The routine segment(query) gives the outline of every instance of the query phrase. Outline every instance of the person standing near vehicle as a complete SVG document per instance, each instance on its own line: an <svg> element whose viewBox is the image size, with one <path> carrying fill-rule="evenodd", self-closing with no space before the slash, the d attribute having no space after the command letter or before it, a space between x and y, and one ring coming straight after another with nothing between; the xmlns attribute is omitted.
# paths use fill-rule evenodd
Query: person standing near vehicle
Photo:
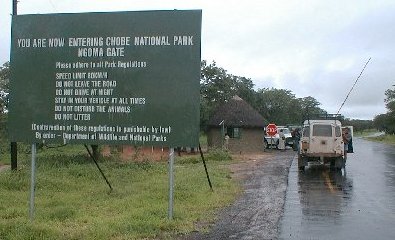
<svg viewBox="0 0 395 240"><path fill-rule="evenodd" d="M224 139L224 150L227 151L229 150L229 138L230 138L228 134L226 132Z"/></svg>
<svg viewBox="0 0 395 240"><path fill-rule="evenodd" d="M299 151L299 146L300 136L301 138L300 134L300 130L299 128L295 128L293 132L292 133L294 142L293 143L293 150L295 151Z"/></svg>
<svg viewBox="0 0 395 240"><path fill-rule="evenodd" d="M343 130L342 139L343 137L344 147L344 160L347 160L347 155L349 144L351 140L351 133L350 135L349 130L350 129L346 128Z"/></svg>
<svg viewBox="0 0 395 240"><path fill-rule="evenodd" d="M283 132L283 129L280 129L279 135L279 139L278 148L279 149L283 151L285 151L285 136Z"/></svg>

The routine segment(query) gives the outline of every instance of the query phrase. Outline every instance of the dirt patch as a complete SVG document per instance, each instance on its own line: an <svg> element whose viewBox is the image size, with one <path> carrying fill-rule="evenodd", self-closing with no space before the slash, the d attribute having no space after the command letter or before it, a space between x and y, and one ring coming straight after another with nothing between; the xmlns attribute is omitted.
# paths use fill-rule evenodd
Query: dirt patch
<svg viewBox="0 0 395 240"><path fill-rule="evenodd" d="M0 165L0 172L4 171L10 168L10 166L8 165Z"/></svg>
<svg viewBox="0 0 395 240"><path fill-rule="evenodd" d="M263 153L261 154L252 154L236 155L232 155L232 159L236 160L236 162L232 164L229 165L230 170L232 174L232 177L240 180L244 180L247 178L252 174L252 170L256 168L259 165L263 164L274 155L271 153Z"/></svg>
<svg viewBox="0 0 395 240"><path fill-rule="evenodd" d="M102 155L107 157L114 155L118 157L123 161L134 161L138 162L149 161L167 161L169 157L169 148L161 147L140 147L142 146L137 147L128 145L124 145L122 146L104 146L102 151Z"/></svg>

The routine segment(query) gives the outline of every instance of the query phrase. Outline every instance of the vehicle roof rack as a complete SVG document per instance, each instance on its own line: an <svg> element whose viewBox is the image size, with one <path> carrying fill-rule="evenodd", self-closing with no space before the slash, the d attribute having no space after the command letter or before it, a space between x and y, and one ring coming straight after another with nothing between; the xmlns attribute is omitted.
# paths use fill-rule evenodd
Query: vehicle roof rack
<svg viewBox="0 0 395 240"><path fill-rule="evenodd" d="M309 116L309 119L305 119L308 120L337 120L342 121L344 120L344 116L340 114L331 114L326 113L322 114L314 114Z"/></svg>

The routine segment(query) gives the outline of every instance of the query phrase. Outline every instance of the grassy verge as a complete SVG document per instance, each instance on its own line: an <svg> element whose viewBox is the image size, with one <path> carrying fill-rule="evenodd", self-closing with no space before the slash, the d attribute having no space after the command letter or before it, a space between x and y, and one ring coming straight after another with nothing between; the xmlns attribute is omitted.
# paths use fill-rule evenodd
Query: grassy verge
<svg viewBox="0 0 395 240"><path fill-rule="evenodd" d="M168 175L167 164L162 162L144 162L140 163L122 162L112 158L101 159L99 164L115 190L111 192L98 171L87 155L82 146L72 146L64 148L40 150L37 156L37 165L35 207L35 215L33 223L29 220L30 164L30 155L18 154L18 172L5 171L0 174L0 239L149 239L153 238L172 239L176 235L188 233L202 227L201 223L209 223L215 220L215 209L229 205L234 199L240 190L236 182L231 179L229 171L225 166L230 161L228 155L215 151L207 156L208 168L213 185L214 193L209 189L203 166L197 156L182 158L176 158L175 176L174 220L167 220L168 196Z"/></svg>
<svg viewBox="0 0 395 240"><path fill-rule="evenodd" d="M9 143L8 139L4 139L0 137L0 165L10 165L11 163L10 146L10 141ZM17 145L18 153L18 157L20 153L22 155L30 154L31 150L31 145L23 143L18 143Z"/></svg>
<svg viewBox="0 0 395 240"><path fill-rule="evenodd" d="M392 135L387 134L383 135L375 137L368 137L367 139L372 141L385 143L395 145L395 135Z"/></svg>
<svg viewBox="0 0 395 240"><path fill-rule="evenodd" d="M7 156L10 154L0 154L0 166L3 165L9 165L10 163L10 156Z"/></svg>
<svg viewBox="0 0 395 240"><path fill-rule="evenodd" d="M358 131L354 131L354 137L367 137L372 135L378 132L376 129L366 129L368 130Z"/></svg>

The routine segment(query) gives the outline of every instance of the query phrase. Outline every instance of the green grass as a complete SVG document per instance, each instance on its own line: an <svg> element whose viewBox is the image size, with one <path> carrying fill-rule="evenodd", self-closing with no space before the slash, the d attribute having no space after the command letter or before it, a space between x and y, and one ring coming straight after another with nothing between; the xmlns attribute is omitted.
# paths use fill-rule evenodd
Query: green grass
<svg viewBox="0 0 395 240"><path fill-rule="evenodd" d="M395 135L388 134L384 134L386 135L382 135L377 137L368 137L367 139L372 141L385 143L395 145Z"/></svg>
<svg viewBox="0 0 395 240"><path fill-rule="evenodd" d="M358 131L354 131L354 137L367 137L376 133L377 133L379 132L375 129L366 129L368 130Z"/></svg>
<svg viewBox="0 0 395 240"><path fill-rule="evenodd" d="M10 163L10 158L9 154L0 154L0 166L3 165L9 165Z"/></svg>
<svg viewBox="0 0 395 240"><path fill-rule="evenodd" d="M203 147L207 148L207 136L203 133L201 133L199 137L199 142L202 148L205 148Z"/></svg>
<svg viewBox="0 0 395 240"><path fill-rule="evenodd" d="M69 146L64 148L40 150L37 155L36 186L34 221L29 221L30 167L30 154L18 154L18 171L12 172L8 170L0 173L0 239L134 239L149 238L172 239L177 235L197 230L205 230L206 224L214 221L216 209L229 205L240 191L240 186L230 178L230 174L224 163L231 161L224 153L214 152L206 157L209 172L214 191L209 188L203 166L198 157L176 158L175 173L174 220L167 220L168 200L168 171L166 163L160 162L125 163L113 158L101 159L99 163L114 189L111 193L108 187L82 146Z"/></svg>
<svg viewBox="0 0 395 240"><path fill-rule="evenodd" d="M0 165L9 164L10 164L10 148L9 144L11 144L6 140L4 140L0 135Z"/></svg>

